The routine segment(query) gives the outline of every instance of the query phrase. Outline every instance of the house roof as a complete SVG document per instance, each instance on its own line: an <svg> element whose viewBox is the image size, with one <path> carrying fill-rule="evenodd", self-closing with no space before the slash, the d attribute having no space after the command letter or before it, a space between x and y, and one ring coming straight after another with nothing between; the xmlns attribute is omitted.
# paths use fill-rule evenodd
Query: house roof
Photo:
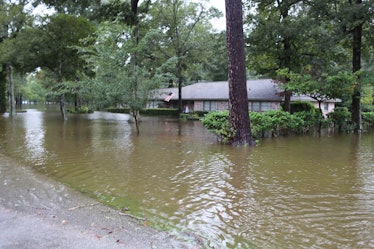
<svg viewBox="0 0 374 249"><path fill-rule="evenodd" d="M183 100L229 100L229 87L227 81L221 81L217 82L201 82L182 87L182 96ZM283 101L282 91L272 79L260 79L258 80L248 80L247 83L248 95L248 99L254 101L276 101L278 102ZM172 99L178 99L178 88L164 88L155 90L152 99L159 100L164 100L168 96L172 95ZM307 96L296 96L291 98L293 100L316 101L311 98Z"/></svg>

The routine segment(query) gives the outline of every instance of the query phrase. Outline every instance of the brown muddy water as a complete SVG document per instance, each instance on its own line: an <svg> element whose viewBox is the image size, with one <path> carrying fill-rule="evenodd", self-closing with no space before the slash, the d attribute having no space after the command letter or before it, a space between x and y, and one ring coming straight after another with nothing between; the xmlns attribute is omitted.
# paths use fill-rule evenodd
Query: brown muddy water
<svg viewBox="0 0 374 249"><path fill-rule="evenodd" d="M131 214L145 219L146 224L169 231L193 243L202 243L207 248L374 248L374 133L365 133L359 136L349 134L318 137L311 136L279 138L264 140L255 148L235 148L217 144L214 136L205 129L199 121L180 122L171 118L143 117L140 135L136 137L133 125L129 124L127 115L98 112L87 115L70 115L68 121L62 122L55 108L49 109L44 107L40 109L30 109L14 117L0 116L0 152L12 157L22 165L26 165L109 205L126 210Z"/></svg>

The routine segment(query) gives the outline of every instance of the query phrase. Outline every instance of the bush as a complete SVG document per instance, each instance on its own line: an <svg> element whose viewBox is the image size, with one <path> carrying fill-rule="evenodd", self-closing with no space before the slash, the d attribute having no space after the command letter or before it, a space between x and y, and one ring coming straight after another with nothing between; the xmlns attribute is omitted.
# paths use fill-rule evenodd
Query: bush
<svg viewBox="0 0 374 249"><path fill-rule="evenodd" d="M128 114L130 113L130 109L128 108L108 108L107 111L113 113L123 113Z"/></svg>
<svg viewBox="0 0 374 249"><path fill-rule="evenodd" d="M149 115L154 115L158 116L162 115L167 116L178 116L179 114L179 113L178 109L164 108L152 108L148 109L144 109L140 111L140 114Z"/></svg>
<svg viewBox="0 0 374 249"><path fill-rule="evenodd" d="M183 113L179 115L179 118L182 120L200 120L201 117L196 113L195 112L191 112L189 113Z"/></svg>
<svg viewBox="0 0 374 249"><path fill-rule="evenodd" d="M362 119L363 123L369 126L374 126L374 112L362 112Z"/></svg>
<svg viewBox="0 0 374 249"><path fill-rule="evenodd" d="M374 105L362 105L362 111L365 112L374 112Z"/></svg>
<svg viewBox="0 0 374 249"><path fill-rule="evenodd" d="M334 126L338 128L338 131L346 130L351 119L351 114L346 107L336 107L335 110L327 115L329 120L331 121Z"/></svg>
<svg viewBox="0 0 374 249"><path fill-rule="evenodd" d="M200 117L204 117L208 112L209 111L194 111L194 113L195 113Z"/></svg>
<svg viewBox="0 0 374 249"><path fill-rule="evenodd" d="M227 111L217 111L213 112L210 112L205 115L203 119L201 119L202 124L209 130L216 134L219 140L223 142L228 143L231 141L235 134L235 130L231 127L229 119L229 112Z"/></svg>
<svg viewBox="0 0 374 249"><path fill-rule="evenodd" d="M66 110L70 113L77 114L82 114L93 113L94 111L88 107L87 106L83 106L79 108L70 108Z"/></svg>
<svg viewBox="0 0 374 249"><path fill-rule="evenodd" d="M261 113L255 112L249 112L252 135L256 138L263 138L267 136L275 136L287 134L290 132L298 134L309 132L319 121L319 115L308 112L297 112L291 115L287 112L276 110L272 110ZM229 111L218 111L206 114L202 121L203 125L208 129L215 133L219 138L220 141L229 142L235 134L235 131L231 128L229 120Z"/></svg>
<svg viewBox="0 0 374 249"><path fill-rule="evenodd" d="M251 112L249 113L250 117L251 127L252 135L257 138L261 137L262 138L266 136L266 133L271 132L272 128L272 122L270 117L258 112Z"/></svg>
<svg viewBox="0 0 374 249"><path fill-rule="evenodd" d="M296 101L291 103L291 113L300 112L313 112L315 111L315 107L314 106L311 102L307 101Z"/></svg>

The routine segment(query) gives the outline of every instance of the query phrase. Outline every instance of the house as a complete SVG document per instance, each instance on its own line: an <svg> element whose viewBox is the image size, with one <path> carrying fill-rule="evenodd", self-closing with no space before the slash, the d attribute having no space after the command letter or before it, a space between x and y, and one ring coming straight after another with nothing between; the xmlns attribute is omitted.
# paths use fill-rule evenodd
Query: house
<svg viewBox="0 0 374 249"><path fill-rule="evenodd" d="M185 110L194 111L204 111L229 110L229 89L227 81L221 81L219 82L201 82L189 85L182 88L182 99ZM269 110L279 110L284 99L282 95L282 91L272 79L262 79L258 80L248 80L247 82L249 111L261 112ZM154 91L147 105L147 108L160 108L164 107L173 108L178 108L178 88L163 88ZM324 115L334 110L336 100L330 100L322 103L322 110ZM295 96L297 95L291 97L291 101L310 101L316 107L318 107L318 101L307 96Z"/></svg>

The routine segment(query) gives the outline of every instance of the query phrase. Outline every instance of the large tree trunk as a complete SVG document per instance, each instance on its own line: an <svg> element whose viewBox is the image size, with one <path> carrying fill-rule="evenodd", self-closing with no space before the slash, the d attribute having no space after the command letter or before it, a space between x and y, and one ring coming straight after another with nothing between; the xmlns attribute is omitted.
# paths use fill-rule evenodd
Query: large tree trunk
<svg viewBox="0 0 374 249"><path fill-rule="evenodd" d="M284 103L283 108L285 112L287 112L291 113L291 99L292 93L291 91L285 90L284 95ZM283 84L287 84L289 80L286 79L286 82Z"/></svg>
<svg viewBox="0 0 374 249"><path fill-rule="evenodd" d="M228 63L229 95L230 123L236 132L232 142L233 145L248 145L252 146L255 144L252 135L250 125L248 103L248 99L246 78L245 56L242 13L242 4L241 0L225 0L226 8L226 25L227 41Z"/></svg>
<svg viewBox="0 0 374 249"><path fill-rule="evenodd" d="M63 120L67 120L66 109L65 110L65 105L64 100L65 102L64 94L62 94L59 96L59 100L60 112Z"/></svg>
<svg viewBox="0 0 374 249"><path fill-rule="evenodd" d="M7 66L8 80L8 92L9 110L9 115L11 116L15 116L16 114L16 106L14 92L13 76L12 71L12 67L9 63Z"/></svg>
<svg viewBox="0 0 374 249"><path fill-rule="evenodd" d="M283 46L284 52L283 50L284 55L283 62L283 66L284 68L288 68L291 70L292 67L291 62L291 46L290 39L287 37L283 37ZM291 113L291 100L292 92L287 90L287 87L284 94L284 111ZM289 15L289 6L286 8L280 6L280 10L283 20L287 19ZM285 80L285 84L286 86L289 81L287 77Z"/></svg>
<svg viewBox="0 0 374 249"><path fill-rule="evenodd" d="M2 114L6 112L6 70L0 70L0 114ZM4 66L3 68L5 68Z"/></svg>
<svg viewBox="0 0 374 249"><path fill-rule="evenodd" d="M354 125L354 132L357 133L361 131L362 130L361 109L361 86L360 79L358 79L356 84L354 90L352 97L352 121ZM361 57L362 35L362 24L359 24L359 25L355 27L353 31L352 62L352 68L353 72L358 72L361 68ZM363 0L356 0L356 4L361 4Z"/></svg>
<svg viewBox="0 0 374 249"><path fill-rule="evenodd" d="M182 73L183 69L182 68L182 64L179 60L177 67L177 71L178 85L178 112L181 113L183 112L182 88L183 78Z"/></svg>
<svg viewBox="0 0 374 249"><path fill-rule="evenodd" d="M67 118L65 106L65 97L64 93L61 93L59 96L59 103L60 111L62 118L64 121L68 119ZM57 76L58 82L61 85L58 87L64 88L61 83L62 83L62 63L60 60L59 64L59 68ZM63 90L62 88L61 90Z"/></svg>

